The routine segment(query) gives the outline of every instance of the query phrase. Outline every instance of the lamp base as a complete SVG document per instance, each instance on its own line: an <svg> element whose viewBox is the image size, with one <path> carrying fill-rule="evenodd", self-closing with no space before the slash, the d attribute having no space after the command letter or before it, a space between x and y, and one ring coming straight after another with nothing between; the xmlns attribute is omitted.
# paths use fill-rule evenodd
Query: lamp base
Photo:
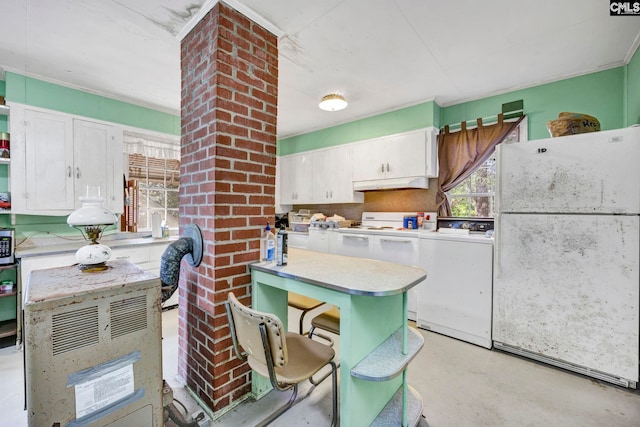
<svg viewBox="0 0 640 427"><path fill-rule="evenodd" d="M98 243L91 244L81 247L76 253L76 259L78 263L78 268L84 272L92 272L103 271L108 268L105 263L111 258L111 250L108 246Z"/></svg>
<svg viewBox="0 0 640 427"><path fill-rule="evenodd" d="M98 264L78 264L78 268L81 272L86 273L92 273L97 272L104 271L111 268L110 266L106 265L106 261Z"/></svg>

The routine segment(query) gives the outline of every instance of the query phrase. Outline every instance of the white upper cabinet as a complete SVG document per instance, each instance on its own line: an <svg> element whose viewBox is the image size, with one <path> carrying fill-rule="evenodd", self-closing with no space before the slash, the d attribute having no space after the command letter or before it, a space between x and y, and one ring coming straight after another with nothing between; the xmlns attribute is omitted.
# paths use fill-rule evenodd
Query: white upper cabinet
<svg viewBox="0 0 640 427"><path fill-rule="evenodd" d="M437 177L437 131L433 128L427 128L378 138L359 142L353 144L353 179L356 189L363 189L417 187L423 187L423 183L428 183L427 178ZM418 181L404 180L404 178L425 178Z"/></svg>
<svg viewBox="0 0 640 427"><path fill-rule="evenodd" d="M346 145L326 149L313 151L313 199L315 203L351 203L364 201L364 194L353 192L352 175L352 152L351 147Z"/></svg>
<svg viewBox="0 0 640 427"><path fill-rule="evenodd" d="M278 168L277 173L281 174L278 180L280 187L279 193L280 203L286 205L312 203L312 181L313 171L310 151L304 153L278 157Z"/></svg>
<svg viewBox="0 0 640 427"><path fill-rule="evenodd" d="M37 110L18 108L21 120L12 120L11 125L12 134L17 136L12 148L13 160L19 167L14 168L11 185L12 191L12 211L18 213L50 215L65 215L81 206L79 196L86 195L87 187L99 187L101 196L105 198L105 206L115 212L121 212L123 204L123 183L122 138L117 136L113 126L107 124L79 119L66 114Z"/></svg>
<svg viewBox="0 0 640 427"><path fill-rule="evenodd" d="M71 118L45 113L27 110L25 114L25 138L26 136L24 179L26 186L25 191L19 192L12 190L14 210L23 211L18 206L23 204L27 211L56 210L72 210L74 205L73 168L73 122ZM13 182L17 185L20 179L16 177Z"/></svg>
<svg viewBox="0 0 640 427"><path fill-rule="evenodd" d="M434 127L379 138L296 154L278 157L276 197L280 205L306 204L359 203L364 202L364 194L357 190L370 190L388 188L428 188L428 178L437 177L438 173L437 160L437 131Z"/></svg>

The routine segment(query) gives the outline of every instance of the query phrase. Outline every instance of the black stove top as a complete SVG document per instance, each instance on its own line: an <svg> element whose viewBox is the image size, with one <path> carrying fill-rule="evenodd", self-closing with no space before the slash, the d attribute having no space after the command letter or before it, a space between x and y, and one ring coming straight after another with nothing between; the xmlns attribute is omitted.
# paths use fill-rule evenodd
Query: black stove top
<svg viewBox="0 0 640 427"><path fill-rule="evenodd" d="M471 232L479 232L483 233L494 228L494 218L472 217L439 217L437 221L438 229L443 228L463 229L467 229Z"/></svg>

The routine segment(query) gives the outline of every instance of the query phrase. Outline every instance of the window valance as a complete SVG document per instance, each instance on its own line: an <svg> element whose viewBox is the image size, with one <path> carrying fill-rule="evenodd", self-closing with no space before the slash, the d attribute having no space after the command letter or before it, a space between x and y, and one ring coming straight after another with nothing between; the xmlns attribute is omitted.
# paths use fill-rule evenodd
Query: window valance
<svg viewBox="0 0 640 427"><path fill-rule="evenodd" d="M154 158L176 160L180 160L180 137L171 135L146 134L130 131L124 131L123 138L124 151L128 154L138 154Z"/></svg>

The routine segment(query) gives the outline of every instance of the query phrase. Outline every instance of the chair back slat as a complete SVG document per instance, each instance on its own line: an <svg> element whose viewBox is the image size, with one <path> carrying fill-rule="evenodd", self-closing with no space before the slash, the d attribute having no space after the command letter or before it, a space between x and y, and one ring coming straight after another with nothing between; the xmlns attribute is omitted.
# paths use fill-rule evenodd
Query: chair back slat
<svg viewBox="0 0 640 427"><path fill-rule="evenodd" d="M262 341L259 324L265 324L268 338L271 349L271 356L275 367L283 367L288 361L285 333L282 323L277 316L257 311L247 307L239 302L231 291L228 296L229 305L235 326L235 330L238 343L248 355L250 366L252 360L266 366L267 362L265 351Z"/></svg>

